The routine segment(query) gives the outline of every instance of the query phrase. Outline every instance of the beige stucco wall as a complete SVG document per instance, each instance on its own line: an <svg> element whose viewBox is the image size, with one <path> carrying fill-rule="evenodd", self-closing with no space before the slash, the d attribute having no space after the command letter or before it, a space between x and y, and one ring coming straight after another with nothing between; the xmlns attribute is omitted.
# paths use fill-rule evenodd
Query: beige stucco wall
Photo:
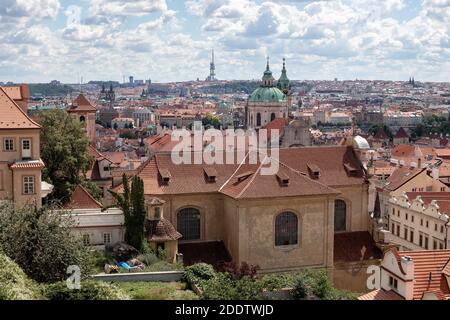
<svg viewBox="0 0 450 320"><path fill-rule="evenodd" d="M31 139L31 159L36 160L40 159L40 129L20 129L18 130L0 130L0 200L12 200L18 205L29 203L35 203L39 206L41 203L41 171L34 169L15 169L14 172L9 167L10 164L22 160L21 145L22 139ZM35 194L31 195L23 195L22 184L22 176L35 176ZM14 141L14 151L4 151L4 138L12 138Z"/></svg>
<svg viewBox="0 0 450 320"><path fill-rule="evenodd" d="M308 266L333 266L333 239L334 235L333 226L334 198L320 197L315 198L303 197L287 198L239 201L238 215L239 225L239 250L236 259L238 263L245 262L260 266L262 272L293 270ZM275 218L280 212L289 211L296 213L299 219L299 232L298 245L286 247L275 247Z"/></svg>
<svg viewBox="0 0 450 320"><path fill-rule="evenodd" d="M337 190L341 192L341 194L337 196L337 199L345 200L347 208L347 218L346 222L347 224L346 231L367 231L369 228L368 201L368 194L369 184L364 184L360 185L341 187L333 187Z"/></svg>

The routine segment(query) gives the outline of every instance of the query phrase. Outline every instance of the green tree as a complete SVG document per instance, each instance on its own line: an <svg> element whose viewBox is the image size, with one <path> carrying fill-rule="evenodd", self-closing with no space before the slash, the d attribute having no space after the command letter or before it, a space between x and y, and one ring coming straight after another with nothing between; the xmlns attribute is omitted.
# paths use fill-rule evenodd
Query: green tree
<svg viewBox="0 0 450 320"><path fill-rule="evenodd" d="M71 193L77 184L82 183L85 178L86 171L90 168L94 159L89 155L88 150L89 142L84 131L81 123L73 119L68 113L63 110L56 109L54 110L41 112L40 115L42 129L40 142L41 156L46 166L43 171L43 179L54 185L54 189L49 198L56 199L64 203L70 199Z"/></svg>
<svg viewBox="0 0 450 320"><path fill-rule="evenodd" d="M117 204L122 210L124 214L125 237L125 242L141 251L143 249L144 237L144 228L146 217L146 213L144 199L144 185L142 180L137 175L133 177L131 184L131 190L126 174L124 173L122 178L123 190L123 195L110 190L109 191L115 199Z"/></svg>
<svg viewBox="0 0 450 320"><path fill-rule="evenodd" d="M202 124L206 127L205 128L213 127L217 129L221 128L220 127L220 122L219 118L209 113L208 112L202 120Z"/></svg>
<svg viewBox="0 0 450 320"><path fill-rule="evenodd" d="M67 277L67 266L72 265L78 265L84 276L88 275L92 266L92 261L88 250L84 245L82 239L71 232L75 222L69 215L63 215L54 208L45 207L37 208L33 206L25 206L21 208L16 208L12 205L5 205L0 208L0 251L2 251L19 265L28 276L38 282L51 282L63 280Z"/></svg>

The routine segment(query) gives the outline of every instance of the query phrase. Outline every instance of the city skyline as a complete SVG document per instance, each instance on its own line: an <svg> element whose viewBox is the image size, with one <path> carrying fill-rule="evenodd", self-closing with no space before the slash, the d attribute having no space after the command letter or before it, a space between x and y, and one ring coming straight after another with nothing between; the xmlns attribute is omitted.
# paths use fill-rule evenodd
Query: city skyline
<svg viewBox="0 0 450 320"><path fill-rule="evenodd" d="M271 69L277 77L281 72L282 58L286 58L289 78L299 80L363 79L372 80L407 80L412 76L418 81L450 81L450 0L391 0L271 1L203 0L197 1L157 0L148 1L94 0L77 1L67 0L48 0L25 3L17 0L7 0L4 7L0 9L1 44L0 81L27 82L48 82L55 79L68 83L78 83L82 76L85 83L91 80L110 80L121 81L133 74L135 79L151 79L155 82L168 82L204 79L209 73L211 49L215 50L216 77L221 80L259 79L265 67L265 57L270 56Z"/></svg>

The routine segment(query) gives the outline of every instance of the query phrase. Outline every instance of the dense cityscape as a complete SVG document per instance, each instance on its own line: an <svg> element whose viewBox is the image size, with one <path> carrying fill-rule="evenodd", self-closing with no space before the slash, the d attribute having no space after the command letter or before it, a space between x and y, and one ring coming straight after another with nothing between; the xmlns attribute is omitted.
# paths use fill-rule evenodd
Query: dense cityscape
<svg viewBox="0 0 450 320"><path fill-rule="evenodd" d="M307 300L450 300L450 82L422 80L414 73L401 80L330 79L326 80L293 79L291 69L299 70L291 54L271 56L268 49L258 60L260 79L221 80L222 74L234 66L219 58L226 56L217 48L201 49L210 61L202 66L202 74L191 73L191 81L162 82L164 75L157 74L158 81L129 74L122 76L122 81L101 77L84 82L82 73L75 84L59 79L41 82L8 80L8 75L1 75L0 95L0 300ZM211 310L181 305L173 312L177 315L208 315ZM266 305L264 313L271 314L273 305Z"/></svg>

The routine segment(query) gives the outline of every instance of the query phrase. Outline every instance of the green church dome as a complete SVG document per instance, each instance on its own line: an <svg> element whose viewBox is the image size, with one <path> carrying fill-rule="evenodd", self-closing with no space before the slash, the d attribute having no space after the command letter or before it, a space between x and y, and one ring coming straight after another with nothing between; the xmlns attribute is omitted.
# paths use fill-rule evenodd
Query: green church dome
<svg viewBox="0 0 450 320"><path fill-rule="evenodd" d="M287 99L285 95L282 91L275 87L266 87L260 86L262 87L257 88L251 95L249 99L250 102L283 102Z"/></svg>

